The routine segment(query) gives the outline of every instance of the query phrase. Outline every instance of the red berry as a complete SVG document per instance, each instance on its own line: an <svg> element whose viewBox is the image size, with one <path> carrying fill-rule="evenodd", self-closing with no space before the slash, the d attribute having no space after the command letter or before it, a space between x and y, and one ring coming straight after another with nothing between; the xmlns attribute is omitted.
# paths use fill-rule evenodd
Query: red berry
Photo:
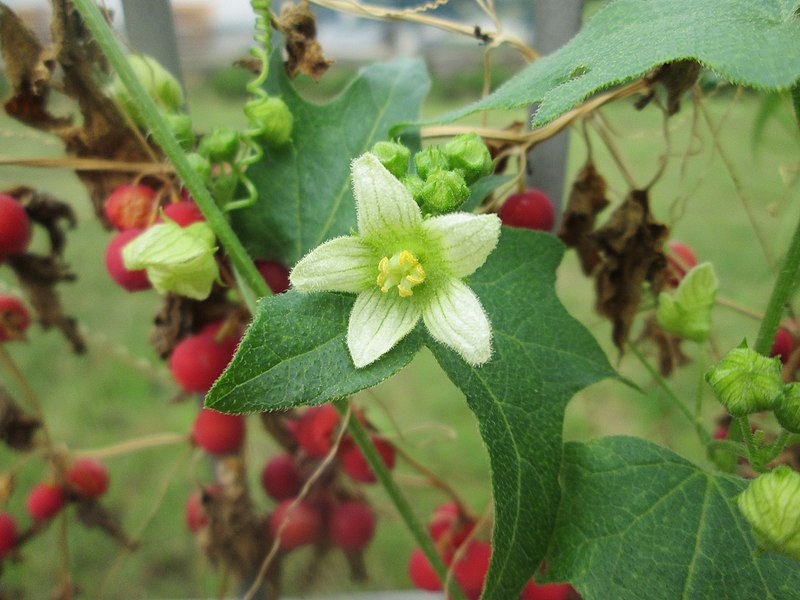
<svg viewBox="0 0 800 600"><path fill-rule="evenodd" d="M681 242L673 240L668 243L667 254L668 267L670 271L668 281L669 285L676 287L687 272L697 265L697 260L693 251L686 245Z"/></svg>
<svg viewBox="0 0 800 600"><path fill-rule="evenodd" d="M573 588L568 584L544 584L538 585L531 579L521 593L520 600L567 600Z"/></svg>
<svg viewBox="0 0 800 600"><path fill-rule="evenodd" d="M408 571L409 577L416 588L429 591L442 591L442 585L432 566L423 552L420 548L415 548L411 554L408 563Z"/></svg>
<svg viewBox="0 0 800 600"><path fill-rule="evenodd" d="M12 516L4 512L0 512L0 560L4 557L16 546L18 539L18 533L15 520Z"/></svg>
<svg viewBox="0 0 800 600"><path fill-rule="evenodd" d="M71 466L66 473L66 479L76 493L87 498L96 498L103 495L107 491L109 484L109 474L105 465L97 459L89 458L83 458L75 461Z"/></svg>
<svg viewBox="0 0 800 600"><path fill-rule="evenodd" d="M185 516L187 526L192 533L195 533L209 524L209 519L204 506L204 496L215 496L222 492L222 487L218 485L213 485L203 489L195 490L187 499Z"/></svg>
<svg viewBox="0 0 800 600"><path fill-rule="evenodd" d="M770 352L770 357L779 356L782 363L786 363L794 347L794 339L789 331L784 328L779 328L776 333L775 339Z"/></svg>
<svg viewBox="0 0 800 600"><path fill-rule="evenodd" d="M468 545L462 556L452 567L455 578L469 600L477 600L480 596L488 570L491 554L491 545L486 542L473 540Z"/></svg>
<svg viewBox="0 0 800 600"><path fill-rule="evenodd" d="M111 193L104 204L104 212L110 223L118 230L125 230L135 228L146 228L151 222L155 214L157 199L156 191L145 185L132 185L126 184L116 187Z"/></svg>
<svg viewBox="0 0 800 600"><path fill-rule="evenodd" d="M0 342L12 340L21 340L25 339L25 332L31 323L31 319L29 311L19 299L13 296L5 294L0 294Z"/></svg>
<svg viewBox="0 0 800 600"><path fill-rule="evenodd" d="M728 438L728 426L720 424L721 425L717 425L713 433L713 438L717 440L724 440Z"/></svg>
<svg viewBox="0 0 800 600"><path fill-rule="evenodd" d="M112 238L107 247L105 257L105 262L107 270L112 279L120 286L129 291L137 291L151 288L151 285L147 277L145 270L128 270L124 265L121 253L124 246L138 236L144 230L135 228L119 232Z"/></svg>
<svg viewBox="0 0 800 600"><path fill-rule="evenodd" d="M205 220L204 215L193 201L189 200L183 200L165 206L163 210L164 216L175 222L183 228L191 224Z"/></svg>
<svg viewBox="0 0 800 600"><path fill-rule="evenodd" d="M342 444L339 454L343 470L349 477L355 481L363 483L372 483L376 482L376 478L371 468L358 447L351 441ZM388 469L393 469L395 462L395 451L393 446L388 442L376 436L372 436L371 440Z"/></svg>
<svg viewBox="0 0 800 600"><path fill-rule="evenodd" d="M191 436L194 443L202 448L207 452L214 455L221 455L235 453L241 448L244 439L245 429L245 420L243 416L224 414L204 407L199 412L194 423Z"/></svg>
<svg viewBox="0 0 800 600"><path fill-rule="evenodd" d="M31 517L37 521L43 521L48 520L60 511L64 504L64 494L61 486L47 483L41 483L34 486L28 496L26 502L26 508Z"/></svg>
<svg viewBox="0 0 800 600"><path fill-rule="evenodd" d="M431 537L434 541L438 542L442 540L446 542L446 549L451 552L455 551L465 540L471 533L475 526L475 522L461 513L456 502L451 501L440 505L434 512L428 523L428 530Z"/></svg>
<svg viewBox="0 0 800 600"><path fill-rule="evenodd" d="M259 272L274 294L279 294L288 290L290 285L289 278L289 271L286 266L278 262L270 260L256 259L255 265Z"/></svg>
<svg viewBox="0 0 800 600"><path fill-rule="evenodd" d="M299 492L302 486L302 480L295 464L293 455L286 453L274 457L268 461L265 465L261 475L261 482L264 489L269 496L276 500L282 500L296 496Z"/></svg>
<svg viewBox="0 0 800 600"><path fill-rule="evenodd" d="M31 225L26 211L16 199L6 194L0 194L0 257L9 254L18 254L25 251L31 238Z"/></svg>
<svg viewBox="0 0 800 600"><path fill-rule="evenodd" d="M546 231L551 231L555 223L555 211L551 200L544 192L538 189L531 188L522 192L513 194L506 199L499 212L499 216L503 224L508 226Z"/></svg>
<svg viewBox="0 0 800 600"><path fill-rule="evenodd" d="M328 535L331 542L336 546L344 550L353 551L362 549L368 545L375 532L375 515L371 508L363 502L356 500L352 500L336 506L332 511L329 517L328 528Z"/></svg>
<svg viewBox="0 0 800 600"><path fill-rule="evenodd" d="M308 408L300 418L294 431L295 438L302 449L310 456L314 458L321 458L327 455L332 447L334 433L339 423L339 414L333 406L328 404L321 406Z"/></svg>
<svg viewBox="0 0 800 600"><path fill-rule="evenodd" d="M273 538L277 537L280 528L280 547L286 551L301 546L311 544L320 539L323 527L322 517L318 509L312 505L301 501L290 511L290 506L294 503L294 499L286 499L279 503L269 518L269 530Z"/></svg>
<svg viewBox="0 0 800 600"><path fill-rule="evenodd" d="M200 333L184 339L176 345L169 359L169 363L172 374L177 383L186 391L204 393L208 391L214 382L222 373L232 358L234 347L229 343L218 342L211 336Z"/></svg>

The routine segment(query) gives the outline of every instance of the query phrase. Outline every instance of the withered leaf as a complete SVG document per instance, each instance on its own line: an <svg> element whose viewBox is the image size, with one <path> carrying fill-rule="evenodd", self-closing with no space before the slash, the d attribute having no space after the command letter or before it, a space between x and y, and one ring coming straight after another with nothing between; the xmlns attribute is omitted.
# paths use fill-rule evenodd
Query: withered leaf
<svg viewBox="0 0 800 600"><path fill-rule="evenodd" d="M320 79L334 61L325 58L321 47L316 38L317 34L315 18L306 0L302 0L297 6L291 2L285 2L282 7L281 14L276 23L277 27L284 35L286 41L285 45L288 56L286 64L287 72L292 79L299 73L304 73L316 81Z"/></svg>
<svg viewBox="0 0 800 600"><path fill-rule="evenodd" d="M672 116L680 110L680 101L684 93L694 85L698 78L701 67L700 63L688 59L665 64L658 68L645 79L650 85L650 92L636 103L635 107L640 110L650 103L655 95L654 86L661 83L667 92L667 115Z"/></svg>
<svg viewBox="0 0 800 600"><path fill-rule="evenodd" d="M139 543L127 536L120 524L116 516L94 499L82 499L76 503L76 513L80 522L84 525L91 528L99 528L122 545L131 550L137 549Z"/></svg>
<svg viewBox="0 0 800 600"><path fill-rule="evenodd" d="M570 194L558 236L567 246L576 249L581 262L582 271L589 276L600 261L597 239L589 234L594 230L597 215L609 204L606 194L606 183L604 179L596 170L590 159L577 175L571 189Z"/></svg>
<svg viewBox="0 0 800 600"><path fill-rule="evenodd" d="M596 308L599 313L612 321L613 327L612 337L615 344L621 352L629 336L630 328L641 300L642 287L646 282L656 294L664 287L666 259L661 249L669 231L666 226L655 221L649 209L648 191L634 189L611 216L606 224L592 234L596 239L601 261L595 273L596 297Z"/></svg>
<svg viewBox="0 0 800 600"><path fill-rule="evenodd" d="M659 371L662 376L668 377L673 373L675 369L690 362L690 358L682 352L681 346L682 338L675 334L664 331L658 324L654 315L652 315L645 320L644 328L639 338L640 341L649 340L653 341L657 346Z"/></svg>
<svg viewBox="0 0 800 600"><path fill-rule="evenodd" d="M24 207L30 219L44 227L48 234L52 253L61 255L63 251L66 239L62 226L64 221L68 227L74 228L76 224L76 216L70 205L54 197L25 186L20 186L3 192L17 199Z"/></svg>
<svg viewBox="0 0 800 600"><path fill-rule="evenodd" d="M14 400L6 389L0 386L0 439L13 449L21 451L33 449L34 435L41 426L41 422L36 418L26 413Z"/></svg>

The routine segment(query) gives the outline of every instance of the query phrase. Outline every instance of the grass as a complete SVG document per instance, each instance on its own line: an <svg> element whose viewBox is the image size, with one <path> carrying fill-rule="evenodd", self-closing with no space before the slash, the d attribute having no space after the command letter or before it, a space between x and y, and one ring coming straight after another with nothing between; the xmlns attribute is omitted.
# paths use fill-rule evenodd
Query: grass
<svg viewBox="0 0 800 600"><path fill-rule="evenodd" d="M196 408L193 403L170 404L177 389L147 343L148 328L159 301L154 293L124 294L106 278L102 256L109 234L101 229L77 180L69 172L8 168L0 170L2 188L26 182L70 202L80 219L70 237L66 257L80 278L75 284L61 286L65 309L79 319L90 341L87 354L75 357L57 332L32 329L30 343L7 346L40 400L54 438L71 449L96 448L159 432L187 432ZM791 177L797 173L797 136L770 121L759 153L753 153L748 139L760 100L754 96L722 93L702 103L712 122L721 125L717 140L731 163L727 169L700 112L689 101L669 124L671 161L651 191L653 214L672 228L672 236L691 245L700 259L712 261L721 279L720 294L756 310L765 305L778 259L800 214L797 188ZM102 585L108 598L213 596L220 580L198 556L183 520L184 500L197 481L209 481L209 464L182 444L107 459L113 481L105 503L134 534L155 510L155 515L141 534L142 548L127 557L106 535L70 523L68 555L79 586L92 598ZM447 380L426 350L408 368L384 384L358 395L357 400L381 428L397 438L405 449L449 481L480 514L490 500L488 461L474 421L460 392ZM565 424L565 438L578 440L611 434L640 435L704 462L704 453L687 424L630 355L620 358L608 341L610 328L592 311L592 283L581 275L574 255L568 252L559 271L558 291L567 308L594 332L622 373L642 387L642 394L615 382L603 382L579 394L570 405ZM404 565L412 543L380 489L369 489L368 494L380 513L378 532L367 559L370 582L357 587L344 580L345 563L339 554L326 560L314 591L408 588ZM620 153L639 186L647 184L656 172L665 146L661 114L652 107L638 113L626 102L603 110ZM24 548L24 562L5 564L4 589L23 588L30 597L46 597L58 582L60 548L58 522ZM198 127L243 126L238 99L219 97L207 85L190 93L192 114ZM758 322L721 307L715 310L713 352L722 351L755 334ZM0 126L18 156L58 155L59 148L3 119ZM397 474L423 519L444 497L423 484L411 469L401 465ZM34 459L19 468L14 494L4 509L21 516L27 490L46 475L42 461ZM686 351L699 361L680 369L674 383L678 395L693 406L706 358L689 344ZM253 421L247 443L256 503L266 511L270 505L255 483L257 472L272 450ZM627 184L597 136L590 134L593 157L608 182L615 203L625 195ZM312 558L309 552L299 552L287 575L289 591L297 589ZM587 145L578 131L574 134L567 175L573 177L587 156ZM703 415L709 424L720 411L705 392ZM450 109L449 101L435 100L425 109L434 116ZM20 458L0 448L0 462L5 470ZM3 383L19 398L21 391L1 368ZM0 285L15 288L10 273L0 267ZM753 226L767 242L761 249ZM510 117L495 114L498 125Z"/></svg>

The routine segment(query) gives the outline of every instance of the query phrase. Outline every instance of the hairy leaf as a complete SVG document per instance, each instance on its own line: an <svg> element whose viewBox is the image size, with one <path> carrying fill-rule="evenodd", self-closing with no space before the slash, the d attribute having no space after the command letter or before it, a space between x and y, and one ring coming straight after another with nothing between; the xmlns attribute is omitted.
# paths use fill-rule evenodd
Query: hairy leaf
<svg viewBox="0 0 800 600"><path fill-rule="evenodd" d="M495 508L492 562L483 598L514 598L539 565L549 541L559 501L558 475L560 466L562 425L567 402L578 390L614 373L605 356L589 333L565 311L555 293L555 272L565 250L555 237L548 234L504 227L499 244L486 263L468 281L478 295L492 322L494 355L483 367L472 368L454 353L429 338L427 342L452 381L465 392L470 407L478 419L481 433L490 455Z"/></svg>
<svg viewBox="0 0 800 600"><path fill-rule="evenodd" d="M787 600L795 598L800 587L800 565L789 558L769 552L759 552L749 526L733 500L746 487L746 482L736 477L709 473L668 450L637 438L611 437L585 444L571 443L565 445L562 475L563 499L548 559L548 579L572 582L585 600L640 600L673 600L677 598L707 598L737 600L748 598Z"/></svg>

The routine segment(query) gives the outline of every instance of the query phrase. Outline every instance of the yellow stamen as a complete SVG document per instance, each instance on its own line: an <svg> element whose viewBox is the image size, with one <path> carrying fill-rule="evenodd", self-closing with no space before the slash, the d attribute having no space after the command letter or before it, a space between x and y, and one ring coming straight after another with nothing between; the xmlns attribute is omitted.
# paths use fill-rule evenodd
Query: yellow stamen
<svg viewBox="0 0 800 600"><path fill-rule="evenodd" d="M413 295L413 287L424 282L426 277L424 269L417 259L407 249L390 257L383 257L378 264L379 273L375 281L383 293L387 293L393 287L397 288L399 296L404 298Z"/></svg>

